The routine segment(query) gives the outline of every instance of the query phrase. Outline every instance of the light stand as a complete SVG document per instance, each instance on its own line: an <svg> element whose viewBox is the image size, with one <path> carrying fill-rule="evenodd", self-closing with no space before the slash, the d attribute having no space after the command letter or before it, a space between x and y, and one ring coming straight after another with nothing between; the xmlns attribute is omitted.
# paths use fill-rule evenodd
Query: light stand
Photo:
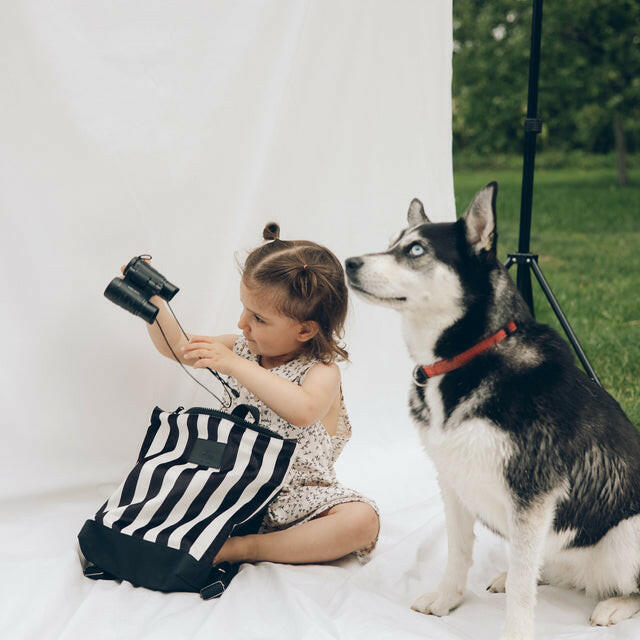
<svg viewBox="0 0 640 640"><path fill-rule="evenodd" d="M602 385L586 356L577 338L556 299L538 264L538 255L530 252L530 239L536 136L542 129L542 122L537 116L537 105L543 0L533 0L531 47L529 74L527 114L525 121L524 153L518 252L509 254L505 265L507 269L517 263L517 287L534 315L534 310L530 270L532 270L587 374L598 384Z"/></svg>

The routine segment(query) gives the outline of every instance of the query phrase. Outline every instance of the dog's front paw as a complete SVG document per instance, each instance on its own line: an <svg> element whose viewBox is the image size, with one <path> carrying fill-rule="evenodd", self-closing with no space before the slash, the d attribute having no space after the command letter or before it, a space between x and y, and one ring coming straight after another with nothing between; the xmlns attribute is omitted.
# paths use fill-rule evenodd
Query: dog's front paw
<svg viewBox="0 0 640 640"><path fill-rule="evenodd" d="M426 593L415 600L410 608L421 613L442 616L446 615L453 609L459 605L463 598L462 592L454 591L437 591Z"/></svg>
<svg viewBox="0 0 640 640"><path fill-rule="evenodd" d="M503 572L495 578L492 581L487 588L487 590L493 593L505 593L506 589L507 572Z"/></svg>
<svg viewBox="0 0 640 640"><path fill-rule="evenodd" d="M591 625L598 626L607 626L615 624L632 616L640 609L640 594L632 594L627 596L617 597L613 597L599 602L594 609L591 615L590 620Z"/></svg>

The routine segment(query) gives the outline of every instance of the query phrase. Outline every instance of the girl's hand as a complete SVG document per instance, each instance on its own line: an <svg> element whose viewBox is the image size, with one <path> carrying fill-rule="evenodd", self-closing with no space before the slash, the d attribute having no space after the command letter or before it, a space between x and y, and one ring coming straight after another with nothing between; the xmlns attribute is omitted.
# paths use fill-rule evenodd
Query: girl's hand
<svg viewBox="0 0 640 640"><path fill-rule="evenodd" d="M210 368L226 375L232 375L231 369L235 360L240 357L220 341L214 338L205 336L192 336L188 344L182 347L183 357L192 362L193 368Z"/></svg>

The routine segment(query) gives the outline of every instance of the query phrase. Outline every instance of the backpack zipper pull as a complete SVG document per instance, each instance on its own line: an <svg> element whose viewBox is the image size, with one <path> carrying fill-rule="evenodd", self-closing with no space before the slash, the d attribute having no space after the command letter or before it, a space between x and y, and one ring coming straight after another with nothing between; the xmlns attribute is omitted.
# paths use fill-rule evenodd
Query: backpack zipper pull
<svg viewBox="0 0 640 640"><path fill-rule="evenodd" d="M183 406L179 406L176 410L172 412L172 415L178 414L180 411L184 410L184 408Z"/></svg>

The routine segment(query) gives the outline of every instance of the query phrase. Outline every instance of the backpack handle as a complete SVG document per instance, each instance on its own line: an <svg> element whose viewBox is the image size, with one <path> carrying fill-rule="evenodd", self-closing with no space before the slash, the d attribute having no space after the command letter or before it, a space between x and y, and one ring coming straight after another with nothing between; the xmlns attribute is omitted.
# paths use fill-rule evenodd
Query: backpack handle
<svg viewBox="0 0 640 640"><path fill-rule="evenodd" d="M246 420L248 413L253 417L253 422L257 425L260 419L260 413L258 408L254 406L246 404L240 404L233 409L232 414L242 420Z"/></svg>

